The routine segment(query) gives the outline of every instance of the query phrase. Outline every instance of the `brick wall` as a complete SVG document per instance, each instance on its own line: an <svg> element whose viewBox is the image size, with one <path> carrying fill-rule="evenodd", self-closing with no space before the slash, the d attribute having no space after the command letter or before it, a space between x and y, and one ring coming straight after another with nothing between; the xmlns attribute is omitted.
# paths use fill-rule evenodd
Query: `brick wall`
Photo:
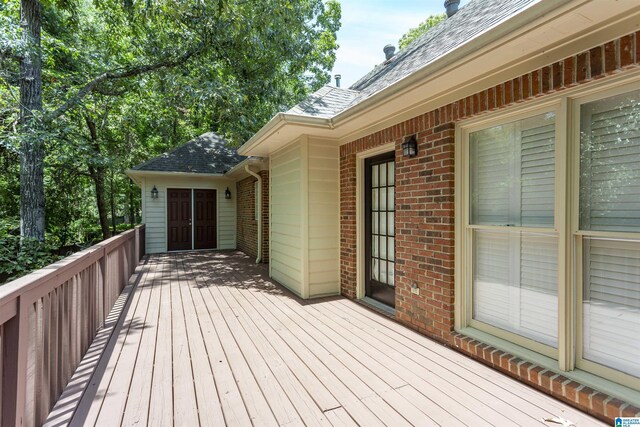
<svg viewBox="0 0 640 427"><path fill-rule="evenodd" d="M257 247L258 223L255 217L255 186L256 178L250 176L236 183L237 205L237 248L246 254L253 258L257 257ZM268 171L258 172L262 178L262 233L263 237L262 248L262 262L268 262L269 213L268 194L269 185Z"/></svg>
<svg viewBox="0 0 640 427"><path fill-rule="evenodd" d="M531 379L528 372L536 367L530 364L521 372L519 367L514 370L510 363L495 363L490 353L465 346L465 338L453 332L454 318L454 139L455 123L459 120L539 97L632 68L636 68L640 62L640 32L628 35L528 73L391 127L343 145L340 150L341 182L340 204L341 208L341 289L343 296L356 298L356 154L392 142L396 147L396 319L434 339L456 348L488 364L608 421L618 414L631 414L640 410L610 397L582 386L580 394L567 385L571 383L559 374L546 371L550 381ZM418 155L413 158L403 158L401 146L404 137L417 133ZM414 283L420 288L420 295L411 294L411 287ZM516 360L512 355L503 355L508 360ZM619 404L616 410L611 402Z"/></svg>
<svg viewBox="0 0 640 427"><path fill-rule="evenodd" d="M266 170L258 172L262 179L262 249L262 262L265 263L269 262L269 172Z"/></svg>

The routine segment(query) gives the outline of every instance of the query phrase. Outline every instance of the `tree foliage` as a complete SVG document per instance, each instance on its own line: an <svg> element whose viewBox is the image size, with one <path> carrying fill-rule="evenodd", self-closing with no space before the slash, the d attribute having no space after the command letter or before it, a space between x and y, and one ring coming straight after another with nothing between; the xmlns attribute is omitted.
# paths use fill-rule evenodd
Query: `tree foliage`
<svg viewBox="0 0 640 427"><path fill-rule="evenodd" d="M403 49L412 42L419 37L424 34L430 29L434 27L441 22L446 19L446 13L435 15L430 15L427 19L418 25L418 27L412 28L400 38L399 43L399 49Z"/></svg>
<svg viewBox="0 0 640 427"><path fill-rule="evenodd" d="M138 1L128 0L32 0L41 6L42 34L39 46L25 36L20 23L20 0L0 1L0 174L0 217L17 221L20 214L20 163L25 142L44 149L42 187L45 195L46 235L49 242L64 247L85 244L115 232L123 221L133 224L140 216L140 195L123 171L207 131L217 131L237 146L250 137L277 112L286 109L329 81L337 47L336 34L340 24L340 6L336 0L186 0L178 2L171 0ZM20 124L21 60L28 54L41 57L42 111L31 111L29 128Z"/></svg>

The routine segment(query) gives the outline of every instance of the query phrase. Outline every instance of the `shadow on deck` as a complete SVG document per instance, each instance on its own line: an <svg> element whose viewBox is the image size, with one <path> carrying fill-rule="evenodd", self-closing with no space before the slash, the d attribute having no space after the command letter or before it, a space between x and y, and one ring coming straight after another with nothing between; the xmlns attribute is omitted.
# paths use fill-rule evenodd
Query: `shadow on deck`
<svg viewBox="0 0 640 427"><path fill-rule="evenodd" d="M246 425L388 425L392 426L413 425L551 425L542 419L559 416L580 426L604 425L583 413L410 330L348 299L337 296L304 302L268 278L267 266L254 264L250 258L238 252L189 252L151 255L138 269L137 281L121 295L116 308L96 338L79 369L49 417L48 425Z"/></svg>

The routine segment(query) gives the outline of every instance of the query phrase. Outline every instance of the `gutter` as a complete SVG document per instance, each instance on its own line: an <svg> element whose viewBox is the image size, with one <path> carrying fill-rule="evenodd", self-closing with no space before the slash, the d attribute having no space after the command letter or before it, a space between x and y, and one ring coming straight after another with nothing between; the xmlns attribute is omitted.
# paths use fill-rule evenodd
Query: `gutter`
<svg viewBox="0 0 640 427"><path fill-rule="evenodd" d="M245 164L244 168L246 172L257 179L258 183L258 194L255 196L258 197L258 202L257 211L258 221L257 228L258 226L257 247L257 254L256 263L260 263L262 260L262 177L258 174L254 172L249 168L249 164Z"/></svg>
<svg viewBox="0 0 640 427"><path fill-rule="evenodd" d="M308 116L279 112L256 133L237 150L238 154L247 156L248 151L263 143L270 136L277 132L280 128L288 124L305 126L318 128L333 129L333 120L330 118L312 117Z"/></svg>

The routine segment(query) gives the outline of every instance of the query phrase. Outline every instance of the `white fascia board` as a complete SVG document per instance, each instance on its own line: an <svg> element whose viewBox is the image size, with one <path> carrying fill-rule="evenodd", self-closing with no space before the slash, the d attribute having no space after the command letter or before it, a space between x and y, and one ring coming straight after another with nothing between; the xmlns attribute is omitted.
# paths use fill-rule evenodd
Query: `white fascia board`
<svg viewBox="0 0 640 427"><path fill-rule="evenodd" d="M224 174L203 173L187 172L165 171L145 171L129 169L125 171L126 175L130 177L135 181L137 177L153 176L156 177L162 176L169 177L206 177L221 178L225 178Z"/></svg>

